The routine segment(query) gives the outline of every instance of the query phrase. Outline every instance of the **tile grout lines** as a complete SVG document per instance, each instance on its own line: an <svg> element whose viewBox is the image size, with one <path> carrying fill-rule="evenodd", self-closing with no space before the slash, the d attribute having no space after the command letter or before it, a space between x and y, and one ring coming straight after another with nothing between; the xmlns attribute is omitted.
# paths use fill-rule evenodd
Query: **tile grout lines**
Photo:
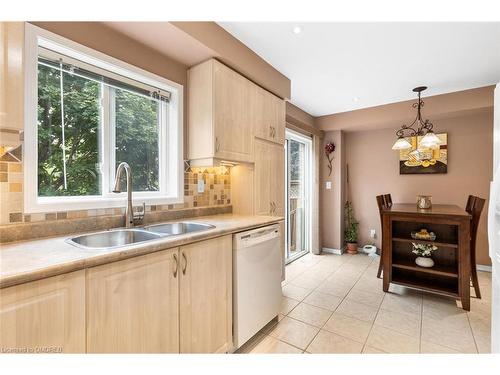
<svg viewBox="0 0 500 375"><path fill-rule="evenodd" d="M352 285L342 297L328 293L325 294L336 297L340 300L333 310L319 306L313 305L304 301L308 296L317 291L324 282L338 272L341 271L343 266L347 264L355 264L363 266L363 264L351 263L354 257L339 264L329 264L337 267L325 276L321 278L321 282L312 288L306 288L300 285L292 284L294 280L304 275L312 268L323 264L328 265L328 263L323 263L324 258L314 262L302 262L301 266L303 269L292 278L283 284L283 286L290 284L303 289L308 289L308 291L302 298L298 299L285 297L298 302L293 308L285 314L280 314L284 317L310 326L319 330L316 333L303 349L276 337L268 335L280 322L277 322L265 330L266 333L262 334L263 338L269 336L273 339L298 350L303 353L307 353L312 343L317 337L321 330L325 330L328 332L361 344L360 340L324 329L327 323L337 311L339 306L347 299L349 295L363 276L366 276L369 268L375 263L375 258L370 262L366 263L354 281ZM309 323L298 318L291 317L290 314L301 304L302 304L331 311L323 325L317 326ZM419 334L416 338L419 338L419 352L422 352L423 325L424 313L424 301L426 293L421 293L420 321ZM374 318L371 323L370 329L366 338L363 342L361 353L367 348L367 343L381 309L381 307L386 297L387 293L385 293L379 304ZM475 331L472 326L470 315L467 313L468 322L473 338L477 354L479 352L479 348L476 337ZM401 332L388 327L381 326L388 330L399 333L406 336L415 337ZM451 350L457 350L446 345L438 344ZM354 316L349 317L363 321Z"/></svg>
<svg viewBox="0 0 500 375"><path fill-rule="evenodd" d="M374 318L367 336L364 342L361 353L365 350L366 346L366 344L371 333L375 324L375 320L376 320L380 311L380 308L386 296L386 294L385 292L381 302L380 303ZM379 349L378 347L377 349Z"/></svg>
<svg viewBox="0 0 500 375"><path fill-rule="evenodd" d="M471 329L472 338L473 338L476 349L476 353L479 354L479 347L478 347L474 332L474 331L471 324L469 316L469 312L466 312L467 320L469 325L470 331Z"/></svg>
<svg viewBox="0 0 500 375"><path fill-rule="evenodd" d="M369 263L368 263L354 283L349 289L347 293L343 297L335 296L341 299L339 303L331 313L329 317L321 327L313 326L320 329L318 331L305 347L304 352L306 352L309 347L333 315L338 308L347 297L348 295L369 267L373 261L373 260ZM306 322L302 322L301 320L290 317L289 314L298 306L302 303L308 304L304 300L312 293L318 289L321 284L314 288L307 294L304 297L286 316L290 319L293 319L301 322L307 324ZM340 270L341 266L339 266L336 270L332 272L329 276L323 279L322 282L323 282ZM345 336L333 333L337 335L359 343L359 342L350 338L345 337ZM349 260L341 264L343 265L349 263ZM364 344L362 348L360 355L364 348ZM302 271L305 272L306 270Z"/></svg>

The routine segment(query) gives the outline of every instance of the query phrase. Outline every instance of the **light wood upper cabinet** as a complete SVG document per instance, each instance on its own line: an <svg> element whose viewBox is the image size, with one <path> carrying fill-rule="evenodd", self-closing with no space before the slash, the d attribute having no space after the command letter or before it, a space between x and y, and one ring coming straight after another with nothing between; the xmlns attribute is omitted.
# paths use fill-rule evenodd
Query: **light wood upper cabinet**
<svg viewBox="0 0 500 375"><path fill-rule="evenodd" d="M188 73L188 157L194 165L201 165L214 159L241 162L254 162L253 146L255 137L284 145L285 135L285 102L218 61L211 59L190 69Z"/></svg>
<svg viewBox="0 0 500 375"><path fill-rule="evenodd" d="M254 213L258 215L265 215L284 216L284 150L282 145L273 143L267 141L255 139L255 157L254 180Z"/></svg>
<svg viewBox="0 0 500 375"><path fill-rule="evenodd" d="M232 345L232 235L216 238L181 247L180 252L180 348L181 353L222 353L231 349Z"/></svg>
<svg viewBox="0 0 500 375"><path fill-rule="evenodd" d="M0 22L0 128L5 128L22 130L24 126L23 115L24 105L24 92L23 85L24 81L23 68L24 25L24 22Z"/></svg>
<svg viewBox="0 0 500 375"><path fill-rule="evenodd" d="M251 120L251 110L248 105L250 96L251 83L241 75L217 61L212 59L190 69L188 73L188 158L195 162L213 158L239 162L252 162L253 132Z"/></svg>
<svg viewBox="0 0 500 375"><path fill-rule="evenodd" d="M0 289L0 349L4 352L20 350L26 350L33 353L43 352L85 353L85 271L81 270L3 289Z"/></svg>
<svg viewBox="0 0 500 375"><path fill-rule="evenodd" d="M87 352L92 353L179 353L179 347L179 295L178 248L174 248L88 269L87 274Z"/></svg>
<svg viewBox="0 0 500 375"><path fill-rule="evenodd" d="M252 84L252 87L250 93L249 105L251 109L251 119L253 126L255 137L284 145L285 135L285 113L286 109L284 100L277 97L267 91L256 85Z"/></svg>

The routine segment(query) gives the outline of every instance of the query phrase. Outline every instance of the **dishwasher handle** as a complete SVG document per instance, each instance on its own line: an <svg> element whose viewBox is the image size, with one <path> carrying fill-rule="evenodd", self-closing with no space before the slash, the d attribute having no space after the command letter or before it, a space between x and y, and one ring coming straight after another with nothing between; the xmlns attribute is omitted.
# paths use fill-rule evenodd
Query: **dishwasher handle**
<svg viewBox="0 0 500 375"><path fill-rule="evenodd" d="M238 249L251 247L280 237L279 227L274 227L270 228L265 228L261 230L244 233L240 234L237 239L238 245L237 247Z"/></svg>

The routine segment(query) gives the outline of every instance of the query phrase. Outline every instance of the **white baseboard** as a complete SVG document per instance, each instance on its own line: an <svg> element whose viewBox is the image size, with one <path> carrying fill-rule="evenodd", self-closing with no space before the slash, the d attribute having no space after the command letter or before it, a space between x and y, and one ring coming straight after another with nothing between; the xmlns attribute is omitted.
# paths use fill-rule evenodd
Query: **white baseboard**
<svg viewBox="0 0 500 375"><path fill-rule="evenodd" d="M490 272L491 274L492 270L492 266L480 265L476 265L478 271Z"/></svg>
<svg viewBox="0 0 500 375"><path fill-rule="evenodd" d="M322 252L327 253L338 255L342 255L344 252L344 250L342 249L336 249L332 248L322 247Z"/></svg>

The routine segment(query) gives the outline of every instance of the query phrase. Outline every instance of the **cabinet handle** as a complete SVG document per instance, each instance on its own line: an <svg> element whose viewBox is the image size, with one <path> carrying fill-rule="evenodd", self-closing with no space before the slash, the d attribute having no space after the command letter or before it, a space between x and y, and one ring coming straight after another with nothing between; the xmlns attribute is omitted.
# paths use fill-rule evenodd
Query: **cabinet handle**
<svg viewBox="0 0 500 375"><path fill-rule="evenodd" d="M275 138L276 134L275 127L272 127L273 131L272 138L273 136L273 140Z"/></svg>
<svg viewBox="0 0 500 375"><path fill-rule="evenodd" d="M185 275L187 267L187 258L184 252L182 252L182 256L184 260L184 266L182 270L182 273Z"/></svg>
<svg viewBox="0 0 500 375"><path fill-rule="evenodd" d="M270 124L269 129L269 136L272 137L273 137L273 128Z"/></svg>
<svg viewBox="0 0 500 375"><path fill-rule="evenodd" d="M218 137L216 137L216 152L218 152L220 148L220 143L218 139Z"/></svg>
<svg viewBox="0 0 500 375"><path fill-rule="evenodd" d="M178 260L176 252L175 254L174 252L173 257L175 264L173 275L175 279L177 277L178 269Z"/></svg>

